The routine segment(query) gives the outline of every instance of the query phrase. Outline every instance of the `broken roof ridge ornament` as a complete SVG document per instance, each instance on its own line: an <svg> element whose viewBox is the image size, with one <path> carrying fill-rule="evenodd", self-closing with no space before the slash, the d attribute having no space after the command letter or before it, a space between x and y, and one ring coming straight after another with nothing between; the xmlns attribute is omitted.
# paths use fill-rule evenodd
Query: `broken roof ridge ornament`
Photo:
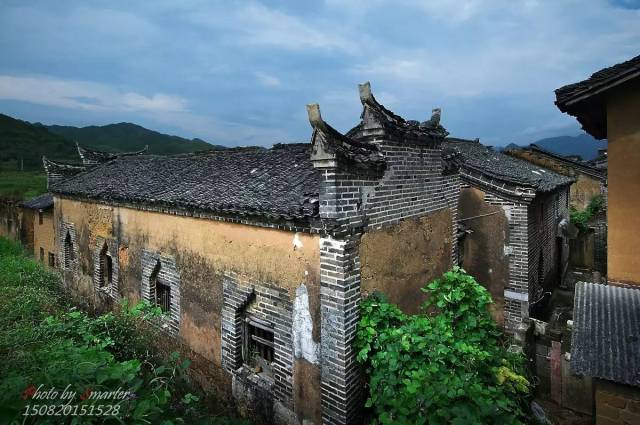
<svg viewBox="0 0 640 425"><path fill-rule="evenodd" d="M311 126L315 129L327 130L327 125L323 120L321 115L320 108L318 103L312 103L306 105L308 116L309 121Z"/></svg>

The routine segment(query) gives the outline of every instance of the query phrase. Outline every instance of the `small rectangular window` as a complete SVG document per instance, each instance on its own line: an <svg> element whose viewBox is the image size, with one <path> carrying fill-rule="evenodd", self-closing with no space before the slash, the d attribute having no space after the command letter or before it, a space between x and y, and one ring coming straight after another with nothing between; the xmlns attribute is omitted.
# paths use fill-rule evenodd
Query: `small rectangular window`
<svg viewBox="0 0 640 425"><path fill-rule="evenodd" d="M44 250L41 246L39 250L40 262L44 263Z"/></svg>
<svg viewBox="0 0 640 425"><path fill-rule="evenodd" d="M274 360L274 333L270 326L264 322L251 317L246 318L246 330L245 334L246 340L246 347L245 363L252 364L257 358L262 360L269 364Z"/></svg>
<svg viewBox="0 0 640 425"><path fill-rule="evenodd" d="M53 253L49 252L48 253L48 263L49 267L55 267L55 257Z"/></svg>
<svg viewBox="0 0 640 425"><path fill-rule="evenodd" d="M43 223L43 211L41 210L39 210L38 215L39 221L39 225L42 225Z"/></svg>

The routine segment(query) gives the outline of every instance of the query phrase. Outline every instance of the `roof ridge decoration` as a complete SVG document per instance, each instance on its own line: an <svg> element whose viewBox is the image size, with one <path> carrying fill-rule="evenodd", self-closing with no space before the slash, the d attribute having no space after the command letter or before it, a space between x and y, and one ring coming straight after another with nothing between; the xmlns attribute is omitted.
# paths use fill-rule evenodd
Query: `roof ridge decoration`
<svg viewBox="0 0 640 425"><path fill-rule="evenodd" d="M80 173L86 170L86 166L82 165L64 163L51 160L43 156L42 158L45 171L47 175L47 188L49 188L56 183Z"/></svg>
<svg viewBox="0 0 640 425"><path fill-rule="evenodd" d="M128 156L140 155L144 154L148 152L148 145L145 145L144 149L136 151L128 152L116 153L112 153L89 149L81 146L76 142L76 147L79 155L82 161L85 166L92 166L100 164L115 159L119 157Z"/></svg>
<svg viewBox="0 0 640 425"><path fill-rule="evenodd" d="M307 105L308 118L313 131L311 139L312 150L311 159L316 168L336 167L340 165L344 165L376 173L382 173L386 168L386 162L384 156L375 144L357 141L340 133L323 120L320 111L319 105L315 103Z"/></svg>
<svg viewBox="0 0 640 425"><path fill-rule="evenodd" d="M441 112L441 108L436 108L432 109L432 115L428 120L421 122L413 120L406 120L388 109L376 100L371 90L371 86L369 81L359 85L359 94L363 109L361 116L361 123L349 132L348 131L347 136L364 135L368 130L381 129L391 133L399 133L406 140L410 142L423 141L438 142L443 140L450 133L440 124Z"/></svg>

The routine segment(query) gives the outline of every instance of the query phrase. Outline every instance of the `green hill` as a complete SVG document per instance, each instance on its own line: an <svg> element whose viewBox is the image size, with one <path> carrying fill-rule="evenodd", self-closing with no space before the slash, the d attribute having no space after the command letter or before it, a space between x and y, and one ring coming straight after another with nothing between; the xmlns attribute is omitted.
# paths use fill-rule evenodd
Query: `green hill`
<svg viewBox="0 0 640 425"><path fill-rule="evenodd" d="M18 170L22 167L27 170L42 169L42 154L53 159L67 161L80 161L74 144L69 140L61 136L49 132L46 128L38 126L0 114L0 169Z"/></svg>
<svg viewBox="0 0 640 425"><path fill-rule="evenodd" d="M225 146L213 145L199 139L187 139L150 130L135 124L123 123L100 126L77 127L52 125L48 126L38 123L33 124L0 114L0 169L11 170L42 170L41 156L46 156L51 159L70 162L79 162L79 157L74 142L91 149L109 152L122 152L142 150L148 144L150 153L164 155L168 155L214 149L223 149Z"/></svg>
<svg viewBox="0 0 640 425"><path fill-rule="evenodd" d="M200 139L188 139L156 132L132 123L119 123L102 126L91 126L79 128L78 127L53 125L44 127L50 132L76 142L85 147L108 152L116 152L137 151L148 145L150 153L166 155L192 152L225 147L217 145L212 145Z"/></svg>

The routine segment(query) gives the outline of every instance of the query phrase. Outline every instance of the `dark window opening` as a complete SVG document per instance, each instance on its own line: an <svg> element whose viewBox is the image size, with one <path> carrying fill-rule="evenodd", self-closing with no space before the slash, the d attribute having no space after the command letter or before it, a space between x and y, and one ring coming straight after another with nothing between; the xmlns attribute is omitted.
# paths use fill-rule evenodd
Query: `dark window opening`
<svg viewBox="0 0 640 425"><path fill-rule="evenodd" d="M40 210L38 213L39 221L39 225L42 225L43 223L43 212Z"/></svg>
<svg viewBox="0 0 640 425"><path fill-rule="evenodd" d="M274 356L274 334L273 330L268 323L256 319L251 317L246 318L245 346L246 346L244 359L245 363L251 365L255 362L261 363L265 366L269 366L273 362Z"/></svg>
<svg viewBox="0 0 640 425"><path fill-rule="evenodd" d="M48 263L49 267L55 267L55 257L53 253L49 252L48 255Z"/></svg>
<svg viewBox="0 0 640 425"><path fill-rule="evenodd" d="M67 269L71 268L71 265L74 258L73 259L74 255L73 245L71 239L70 233L67 233L65 238L64 247L64 267Z"/></svg>
<svg viewBox="0 0 640 425"><path fill-rule="evenodd" d="M107 244L105 243L102 249L100 256L100 264L99 283L100 287L110 287L113 282L113 263L111 255L108 250Z"/></svg>
<svg viewBox="0 0 640 425"><path fill-rule="evenodd" d="M44 262L44 249L41 247L40 246L39 252L40 262Z"/></svg>
<svg viewBox="0 0 640 425"><path fill-rule="evenodd" d="M160 281L156 281L156 305L159 306L162 312L165 313L170 311L171 301L171 291L170 286L165 284Z"/></svg>
<svg viewBox="0 0 640 425"><path fill-rule="evenodd" d="M158 261L150 278L150 288L154 296L154 302L156 306L160 307L161 311L164 313L170 312L171 306L171 290L170 285L163 281L159 278L159 274L161 269L160 261Z"/></svg>

